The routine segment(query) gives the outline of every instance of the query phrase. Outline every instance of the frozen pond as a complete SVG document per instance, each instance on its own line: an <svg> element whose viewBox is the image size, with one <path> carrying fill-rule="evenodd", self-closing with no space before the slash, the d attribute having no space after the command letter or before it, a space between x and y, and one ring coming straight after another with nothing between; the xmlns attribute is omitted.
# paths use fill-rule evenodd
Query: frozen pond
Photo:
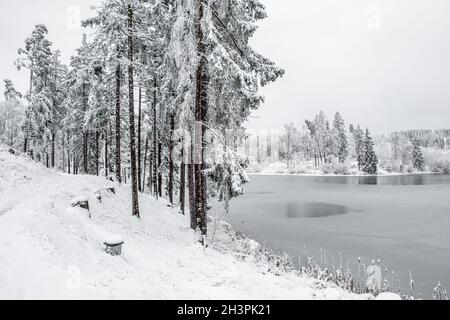
<svg viewBox="0 0 450 320"><path fill-rule="evenodd" d="M231 203L230 214L223 217L235 226L238 230L251 235L263 243L296 256L312 255L319 257L321 247L336 258L341 253L345 264L347 260L351 269L355 270L358 257L369 263L374 259L381 259L383 271L387 268L395 271L395 278L400 277L400 286L403 292L409 291L409 270L411 270L415 281L415 293L421 292L424 298L431 298L432 291L438 280L450 290L450 175L420 175L377 177L317 177L295 176L262 176L254 175L246 188L246 194Z"/></svg>

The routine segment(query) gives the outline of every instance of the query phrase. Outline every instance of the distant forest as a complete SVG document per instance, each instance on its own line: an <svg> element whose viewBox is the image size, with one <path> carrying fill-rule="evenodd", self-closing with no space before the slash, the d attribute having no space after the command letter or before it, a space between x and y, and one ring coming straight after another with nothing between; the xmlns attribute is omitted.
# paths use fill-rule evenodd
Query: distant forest
<svg viewBox="0 0 450 320"><path fill-rule="evenodd" d="M252 157L255 161L252 171L260 171L258 164L280 162L286 162L286 169L277 168L275 171L283 170L283 173L310 173L316 170L332 174L364 174L429 172L450 173L450 129L432 130L414 130L400 131L379 135L372 135L369 129L355 124L346 124L341 114L337 112L331 122L321 110L313 120L306 120L303 126L297 127L292 123L286 124L276 138L273 132L259 132L250 138L256 146L255 151ZM278 139L279 143L272 143ZM275 147L279 152L274 152Z"/></svg>

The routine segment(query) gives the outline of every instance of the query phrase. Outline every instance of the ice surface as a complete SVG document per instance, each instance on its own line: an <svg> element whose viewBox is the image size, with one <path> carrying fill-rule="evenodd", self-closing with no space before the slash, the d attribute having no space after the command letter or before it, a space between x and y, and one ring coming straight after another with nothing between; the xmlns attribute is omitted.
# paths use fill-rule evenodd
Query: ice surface
<svg viewBox="0 0 450 320"><path fill-rule="evenodd" d="M409 270L413 271L416 294L421 293L424 298L431 298L432 292L438 281L442 282L443 287L450 288L450 196L450 176L430 178L429 184L417 185L388 185L387 182L381 185L362 185L350 183L336 183L343 179L355 179L351 177L333 177L267 176L253 175L244 195L231 203L230 214L222 216L241 231L254 236L260 241L296 256L310 255L319 256L321 247L326 249L331 260L330 254L342 254L344 261L348 259L350 268L356 273L358 257L362 257L367 266L373 258L380 259L384 269L385 264L390 271L395 270L395 278L400 277L400 288L405 293L409 293ZM293 212L304 213L303 205L322 203L347 208L347 213L343 214L324 216L298 215L295 219L291 218ZM399 289L396 283L394 289Z"/></svg>

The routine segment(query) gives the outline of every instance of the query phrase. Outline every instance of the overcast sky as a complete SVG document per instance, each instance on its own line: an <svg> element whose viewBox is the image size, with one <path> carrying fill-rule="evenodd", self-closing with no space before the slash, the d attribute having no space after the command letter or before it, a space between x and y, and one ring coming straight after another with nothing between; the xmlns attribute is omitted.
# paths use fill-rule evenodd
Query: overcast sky
<svg viewBox="0 0 450 320"><path fill-rule="evenodd" d="M266 104L254 114L247 127L254 128L279 128L285 123L291 121L300 126L306 118L311 118L321 109L331 117L335 111L340 111L348 123L358 123L378 132L418 128L450 128L450 18L450 0L264 0L270 18L263 21L253 41L254 47L286 70L284 78L264 89ZM99 4L99 0L18 0L0 3L0 79L11 78L22 91L26 88L28 76L25 72L17 72L13 64L17 51L36 23L44 23L48 26L54 47L60 49L66 62L80 43L82 30L77 27L79 18L93 15L88 6Z"/></svg>

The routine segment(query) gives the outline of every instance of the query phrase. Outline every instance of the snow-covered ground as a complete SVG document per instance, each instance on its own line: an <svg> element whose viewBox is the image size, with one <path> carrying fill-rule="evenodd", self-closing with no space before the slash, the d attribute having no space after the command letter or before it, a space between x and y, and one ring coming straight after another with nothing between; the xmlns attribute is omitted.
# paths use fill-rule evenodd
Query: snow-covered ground
<svg viewBox="0 0 450 320"><path fill-rule="evenodd" d="M9 154L5 148L0 147L0 299L341 299L367 299L371 296L359 296L310 278L299 276L294 272L280 272L276 275L253 253L260 248L259 244L247 238L236 243L224 223L219 222L220 228L209 228L216 231L209 238L215 240L207 249L194 241L194 234L188 226L189 221L176 210L169 208L164 200L157 201L148 195L140 195L141 220L131 217L131 194L129 187L116 185L101 177L69 175L50 170L24 156ZM122 256L110 256L105 251L103 240L110 238L123 237L124 243ZM91 220L86 210L71 208L70 204L74 198L89 200ZM115 194L108 192L105 187L115 187Z"/></svg>

